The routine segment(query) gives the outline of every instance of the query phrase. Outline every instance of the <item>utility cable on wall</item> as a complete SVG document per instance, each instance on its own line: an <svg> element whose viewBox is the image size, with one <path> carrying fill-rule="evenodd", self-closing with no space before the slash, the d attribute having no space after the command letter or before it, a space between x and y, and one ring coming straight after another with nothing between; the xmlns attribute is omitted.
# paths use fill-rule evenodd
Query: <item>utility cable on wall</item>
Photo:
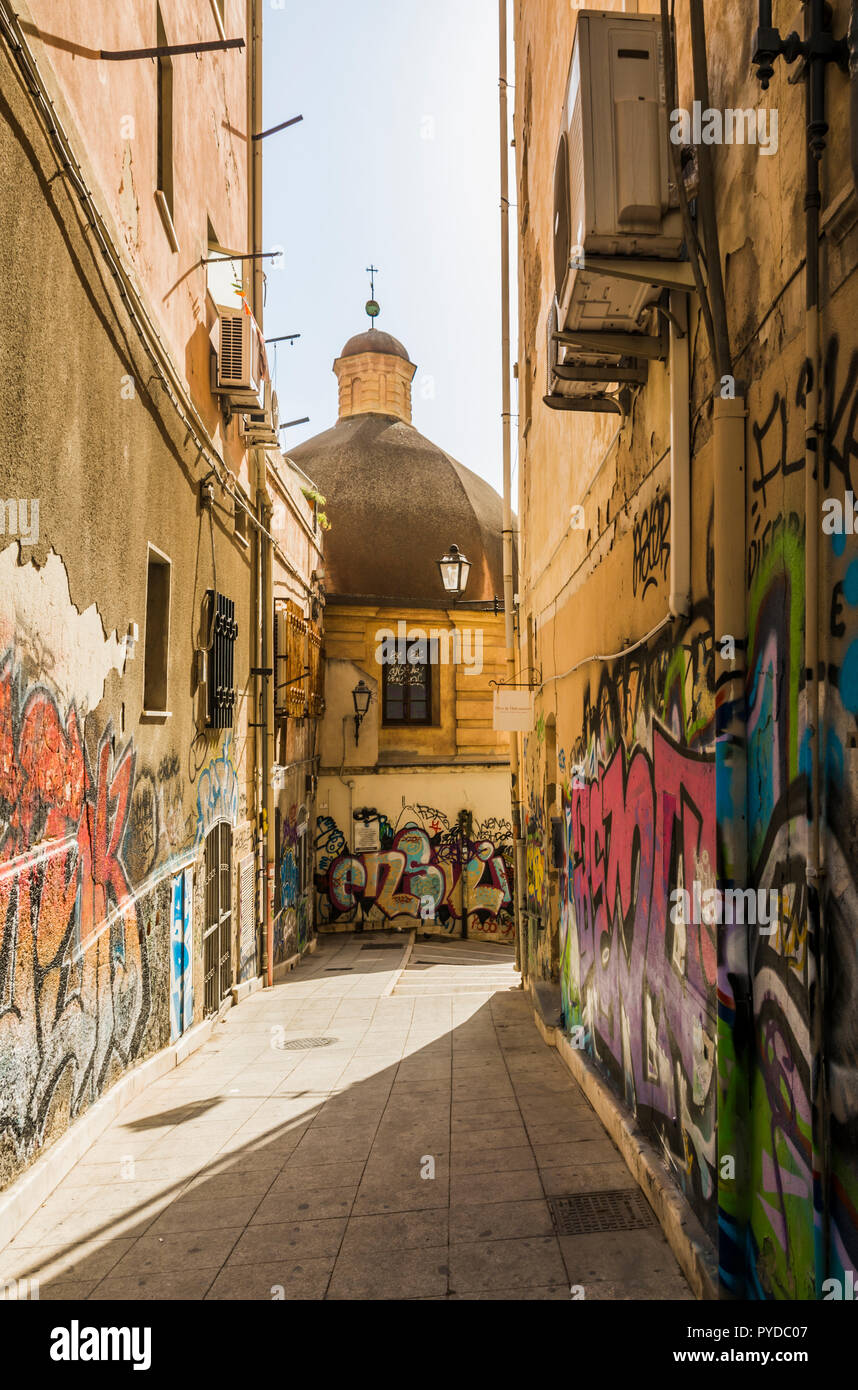
<svg viewBox="0 0 858 1390"><path fill-rule="evenodd" d="M554 675L545 680L537 689L536 694L540 694L546 687L554 682L562 680L588 664L612 662L630 654L646 644L663 629L675 620L673 615L668 614L642 638L617 652L608 654L594 654L579 661L565 671Z"/></svg>

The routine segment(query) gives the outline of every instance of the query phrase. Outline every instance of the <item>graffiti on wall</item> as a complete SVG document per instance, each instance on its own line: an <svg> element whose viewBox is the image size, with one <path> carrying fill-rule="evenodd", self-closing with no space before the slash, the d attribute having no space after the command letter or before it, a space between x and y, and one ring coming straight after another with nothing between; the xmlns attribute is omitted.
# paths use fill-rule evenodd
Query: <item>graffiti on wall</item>
<svg viewBox="0 0 858 1390"><path fill-rule="evenodd" d="M118 748L111 724L97 737L71 703L64 711L43 685L27 686L24 674L8 655L0 665L0 804L4 829L0 843L0 1131L4 1170L12 1171L42 1143L47 1128L62 1128L141 1052L152 1009L149 962L151 948L124 858L135 769L133 744ZM168 934L164 921L162 950Z"/></svg>
<svg viewBox="0 0 858 1390"><path fill-rule="evenodd" d="M647 507L643 509L632 525L633 547L632 590L634 596L644 596L649 590L667 577L670 554L670 531L671 501L669 492L657 493Z"/></svg>
<svg viewBox="0 0 858 1390"><path fill-rule="evenodd" d="M126 864L131 880L139 884L160 865L180 854L195 839L196 819L191 812L185 813L184 788L179 757L175 753L161 758L157 768L137 768L132 792L126 852Z"/></svg>
<svg viewBox="0 0 858 1390"><path fill-rule="evenodd" d="M193 1018L193 869L189 865L184 871L173 878L171 888L170 991L170 1041L174 1041L192 1026Z"/></svg>
<svg viewBox="0 0 858 1390"><path fill-rule="evenodd" d="M582 689L580 721L571 744L555 749L527 739L524 751L527 815L528 908L527 971L530 978L560 976L564 1022L608 1076L660 1149L705 1225L714 1234L716 1222L716 1089L717 946L714 927L670 919L671 892L695 880L715 883L714 659L711 602L698 603L682 627L667 629L624 658L595 667ZM546 788L560 787L558 850L552 848ZM551 924L556 880L560 924ZM557 872L548 890L544 877L548 865Z"/></svg>
<svg viewBox="0 0 858 1390"><path fill-rule="evenodd" d="M274 932L274 960L276 964L303 950L308 941L311 906L310 901L311 887L309 865L309 832L307 807L293 804L287 810L281 811L277 871L277 899Z"/></svg>
<svg viewBox="0 0 858 1390"><path fill-rule="evenodd" d="M798 370L794 392L771 391L752 419L748 558L749 634L747 688L749 877L754 886L779 889L781 910L775 934L753 938L746 986L753 1007L750 1034L724 1048L725 1062L741 1070L741 1087L749 1096L750 1219L741 1239L726 1200L722 1214L722 1242L731 1270L742 1270L748 1297L815 1298L826 1275L841 1278L858 1263L858 1172L852 1139L858 1114L858 1029L855 1024L858 989L855 944L858 902L853 864L858 818L854 781L848 776L849 748L856 745L858 646L855 640L858 599L858 560L854 542L845 535L832 536L824 559L830 589L821 596L828 613L824 741L821 748L824 850L827 870L823 907L828 956L827 999L830 1117L830 1259L827 1271L822 1264L824 1214L821 1207L826 1122L820 1108L813 1031L813 1002L818 986L818 948L806 882L807 817L812 773L804 678L805 544L803 423L808 366ZM852 463L858 453L858 351L846 358L835 335L824 351L822 393L825 433L821 477L823 496L853 488ZM725 1108L722 1124L729 1144L735 1117Z"/></svg>
<svg viewBox="0 0 858 1390"><path fill-rule="evenodd" d="M199 774L197 796L196 842L202 843L213 825L221 821L228 821L235 829L239 808L239 784L231 746L231 736L227 734L222 748L213 750Z"/></svg>
<svg viewBox="0 0 858 1390"><path fill-rule="evenodd" d="M619 744L594 773L565 784L562 799L567 851L561 926L563 1008L567 1026L583 1025L589 1052L603 1065L642 1123L653 1131L680 1184L711 1228L715 1181L715 1035L717 946L714 927L670 920L671 891L695 880L715 884L715 773L713 757L676 742L658 722L652 721L647 746Z"/></svg>
<svg viewBox="0 0 858 1390"><path fill-rule="evenodd" d="M514 933L512 886L512 841L510 824L492 817L473 829L471 836L461 836L457 824L435 807L406 807L400 818L406 821L397 829L383 816L379 850L350 853L344 837L329 816L318 818L316 840L318 905L321 921L394 919L399 916L423 917L425 930L433 920L445 935L460 935L465 914L468 935L490 940L510 941Z"/></svg>

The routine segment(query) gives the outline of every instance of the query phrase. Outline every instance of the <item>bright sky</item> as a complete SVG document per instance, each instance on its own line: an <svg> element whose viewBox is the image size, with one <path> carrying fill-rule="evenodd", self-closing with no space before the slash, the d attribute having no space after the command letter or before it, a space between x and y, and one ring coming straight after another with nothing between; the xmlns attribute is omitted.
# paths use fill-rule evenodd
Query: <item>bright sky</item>
<svg viewBox="0 0 858 1390"><path fill-rule="evenodd" d="M277 344L276 379L281 421L310 415L310 423L281 433L285 450L331 426L336 421L337 399L332 364L348 337L370 326L363 307L370 296L366 266L377 265L376 296L383 310L376 324L402 340L417 368L413 386L413 422L421 432L501 490L501 393L497 5L495 0L286 0L267 0L264 19L264 129L300 113L304 121L264 141L264 250L285 247L282 265L268 269L265 335L300 332L298 342Z"/></svg>

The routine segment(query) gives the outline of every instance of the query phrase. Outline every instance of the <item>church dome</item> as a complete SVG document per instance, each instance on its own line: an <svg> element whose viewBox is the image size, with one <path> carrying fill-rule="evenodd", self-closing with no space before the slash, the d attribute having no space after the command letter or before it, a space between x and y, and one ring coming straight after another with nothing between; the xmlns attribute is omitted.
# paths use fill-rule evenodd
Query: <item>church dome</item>
<svg viewBox="0 0 858 1390"><path fill-rule="evenodd" d="M386 332L371 328L351 337L345 345L340 354L340 358L353 357L367 352L397 356L408 362L409 358L407 351L401 342Z"/></svg>
<svg viewBox="0 0 858 1390"><path fill-rule="evenodd" d="M315 481L324 496L331 527L324 540L325 587L332 600L340 597L444 608L452 602L444 593L437 562L454 542L473 565L462 602L503 598L502 499L490 485L423 436L406 419L371 412L346 415L328 430L290 450L290 457Z"/></svg>

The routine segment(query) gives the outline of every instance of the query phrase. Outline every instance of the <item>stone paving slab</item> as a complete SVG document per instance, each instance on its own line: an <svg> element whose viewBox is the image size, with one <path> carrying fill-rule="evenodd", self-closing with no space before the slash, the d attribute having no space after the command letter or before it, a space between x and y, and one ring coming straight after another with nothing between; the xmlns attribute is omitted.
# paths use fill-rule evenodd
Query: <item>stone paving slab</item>
<svg viewBox="0 0 858 1390"><path fill-rule="evenodd" d="M0 1255L0 1278L38 1278L42 1299L351 1300L570 1299L573 1284L595 1299L692 1298L659 1226L575 1236L557 1234L550 1198L635 1186L634 1179L574 1079L538 1035L508 947L480 942L417 940L406 968L407 931L321 935L317 949L272 989L255 992L216 1023L207 1045L127 1106ZM382 942L400 949L362 950Z"/></svg>

